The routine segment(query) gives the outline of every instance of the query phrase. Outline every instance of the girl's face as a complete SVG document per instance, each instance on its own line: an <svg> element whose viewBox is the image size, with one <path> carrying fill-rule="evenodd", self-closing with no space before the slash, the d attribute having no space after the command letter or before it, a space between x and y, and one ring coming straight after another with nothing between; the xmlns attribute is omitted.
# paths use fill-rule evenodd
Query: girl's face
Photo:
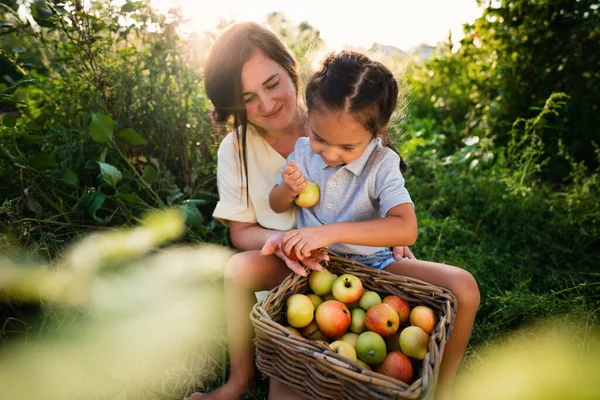
<svg viewBox="0 0 600 400"><path fill-rule="evenodd" d="M310 144L313 151L321 156L325 163L329 166L339 166L350 163L360 157L373 137L373 135L367 130L350 115L345 112L333 112L326 109L322 110L311 110L309 115L310 135Z"/></svg>
<svg viewBox="0 0 600 400"><path fill-rule="evenodd" d="M243 64L241 74L242 90L247 113L248 121L270 132L280 131L288 127L293 120L296 110L296 91L292 79L283 67L260 51L257 51Z"/></svg>

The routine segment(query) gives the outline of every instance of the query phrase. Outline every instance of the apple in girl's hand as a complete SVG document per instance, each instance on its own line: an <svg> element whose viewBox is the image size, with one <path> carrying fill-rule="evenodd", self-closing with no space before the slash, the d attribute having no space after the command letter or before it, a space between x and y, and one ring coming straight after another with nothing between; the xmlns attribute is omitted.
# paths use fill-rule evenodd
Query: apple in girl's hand
<svg viewBox="0 0 600 400"><path fill-rule="evenodd" d="M377 292L371 291L365 291L361 296L359 302L360 307L364 310L368 310L371 306L378 304L382 302L381 298Z"/></svg>
<svg viewBox="0 0 600 400"><path fill-rule="evenodd" d="M418 306L413 308L411 312L409 317L411 325L421 327L427 334L431 334L435 327L436 321L436 316L433 310L426 306Z"/></svg>
<svg viewBox="0 0 600 400"><path fill-rule="evenodd" d="M301 207L311 207L315 205L319 201L320 197L320 191L318 186L314 183L308 182L306 187L301 191L295 199L296 204Z"/></svg>
<svg viewBox="0 0 600 400"><path fill-rule="evenodd" d="M366 311L361 308L356 308L351 310L351 318L350 331L359 334L365 331L365 323L364 323L366 315Z"/></svg>
<svg viewBox="0 0 600 400"><path fill-rule="evenodd" d="M315 317L317 323L322 333L331 338L337 338L343 335L349 326L351 321L350 312L342 302L335 300L328 300L321 304L316 310Z"/></svg>
<svg viewBox="0 0 600 400"><path fill-rule="evenodd" d="M346 304L351 303L357 301L361 298L363 291L363 287L362 283L359 278L353 275L349 274L344 274L337 278L334 282L332 288L332 292L335 298L340 301Z"/></svg>
<svg viewBox="0 0 600 400"><path fill-rule="evenodd" d="M367 331L359 335L356 346L356 351L359 359L369 364L377 364L383 361L386 355L386 345L384 340L377 332Z"/></svg>
<svg viewBox="0 0 600 400"><path fill-rule="evenodd" d="M323 268L322 271L312 271L309 276L309 280L308 284L310 288L316 295L323 296L328 294L331 292L334 281L337 279L337 275L336 275L325 268Z"/></svg>
<svg viewBox="0 0 600 400"><path fill-rule="evenodd" d="M340 355L353 361L357 361L357 356L356 351L352 345L346 342L339 340L332 342L329 346L332 351Z"/></svg>
<svg viewBox="0 0 600 400"><path fill-rule="evenodd" d="M308 325L312 321L314 314L314 306L311 299L307 296L303 294L294 294L288 298L286 302L287 309L286 314L289 325L296 328L302 328Z"/></svg>
<svg viewBox="0 0 600 400"><path fill-rule="evenodd" d="M399 318L395 310L387 304L382 303L372 306L366 313L365 322L365 326L368 330L376 332L383 337L391 336L398 330L399 324Z"/></svg>
<svg viewBox="0 0 600 400"><path fill-rule="evenodd" d="M402 330L400 335L399 342L402 352L408 356L417 359L423 359L427 353L430 339L430 336L418 326L409 326Z"/></svg>
<svg viewBox="0 0 600 400"><path fill-rule="evenodd" d="M376 372L378 372L409 384L413 382L413 369L411 360L406 355L399 351L392 351L386 355L385 359L376 367Z"/></svg>
<svg viewBox="0 0 600 400"><path fill-rule="evenodd" d="M384 298L382 302L391 306L397 313L399 317L399 324L402 325L408 320L410 313L410 307L407 301L402 298L398 296L393 295L389 295Z"/></svg>

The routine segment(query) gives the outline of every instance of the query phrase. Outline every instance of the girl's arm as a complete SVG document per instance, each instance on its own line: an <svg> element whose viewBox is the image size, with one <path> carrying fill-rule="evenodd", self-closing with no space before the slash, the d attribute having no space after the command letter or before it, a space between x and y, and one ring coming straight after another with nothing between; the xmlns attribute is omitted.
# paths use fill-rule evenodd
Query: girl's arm
<svg viewBox="0 0 600 400"><path fill-rule="evenodd" d="M391 208L384 218L366 221L352 222L339 222L320 226L308 227L290 231L283 237L284 252L289 254L293 248L298 256L305 256L313 250L328 246L334 243L340 243L380 247L409 246L415 243L417 236L417 221L412 203L403 203Z"/></svg>
<svg viewBox="0 0 600 400"><path fill-rule="evenodd" d="M288 165L282 171L281 175L283 182L272 189L269 195L269 204L273 211L277 213L281 213L286 211L294 204L294 200L299 193L307 186L307 182L300 170L296 165L294 161L289 161Z"/></svg>
<svg viewBox="0 0 600 400"><path fill-rule="evenodd" d="M297 194L284 183L280 185L275 185L271 191L269 195L269 203L272 210L277 213L282 213L288 210L294 203L294 199L296 198Z"/></svg>

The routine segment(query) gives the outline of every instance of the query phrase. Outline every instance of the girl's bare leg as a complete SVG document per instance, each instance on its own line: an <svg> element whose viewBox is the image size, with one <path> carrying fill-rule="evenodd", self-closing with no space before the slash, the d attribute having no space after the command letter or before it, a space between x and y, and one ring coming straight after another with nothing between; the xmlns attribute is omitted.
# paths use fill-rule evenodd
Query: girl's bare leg
<svg viewBox="0 0 600 400"><path fill-rule="evenodd" d="M444 351L435 398L437 400L449 399L451 395L452 384L465 351L470 337L475 317L480 301L480 296L478 286L474 278L468 271L449 265L419 260L403 260L394 263L387 267L386 271L396 274L414 278L428 282L432 284L446 288L454 294L457 300L456 311L456 317L452 331Z"/></svg>
<svg viewBox="0 0 600 400"><path fill-rule="evenodd" d="M276 256L261 256L258 251L248 251L236 254L229 260L225 268L224 282L227 330L230 361L230 378L224 385L211 393L195 393L186 399L219 400L231 400L238 399L248 391L248 385L254 376L255 361L252 341L253 335L253 328L249 317L252 307L256 302L255 291L268 290L278 285L289 275L290 271L282 261ZM291 399L300 398L292 390L281 384L274 384L275 397L269 396L273 399Z"/></svg>

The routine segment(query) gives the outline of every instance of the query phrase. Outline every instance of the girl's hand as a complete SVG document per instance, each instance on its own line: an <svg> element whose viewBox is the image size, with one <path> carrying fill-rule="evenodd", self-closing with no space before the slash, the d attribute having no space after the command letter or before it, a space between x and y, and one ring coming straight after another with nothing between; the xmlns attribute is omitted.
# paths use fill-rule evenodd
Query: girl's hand
<svg viewBox="0 0 600 400"><path fill-rule="evenodd" d="M282 250L283 239L285 232L277 232L268 239L261 250L261 255L269 255L273 254L283 260L288 268L295 273L302 276L307 276L307 270L297 261L291 260ZM304 265L310 269L318 271L322 271L322 266L317 262L323 260L328 261L330 257L326 254L318 251L314 251L302 261Z"/></svg>
<svg viewBox="0 0 600 400"><path fill-rule="evenodd" d="M314 251L317 251L323 248L327 248L330 244L326 234L323 231L324 226L318 227L309 227L288 231L283 238L283 243L282 247L285 254L290 254L293 250L299 260L304 260L303 259L312 255Z"/></svg>
<svg viewBox="0 0 600 400"><path fill-rule="evenodd" d="M298 194L307 186L307 182L305 178L302 174L300 170L296 165L294 161L289 161L288 165L282 172L282 178L284 182L296 196Z"/></svg>
<svg viewBox="0 0 600 400"><path fill-rule="evenodd" d="M415 259L416 261L416 258L408 246L396 246L398 247L393 247L393 254L394 258L398 261L401 261L407 259Z"/></svg>

